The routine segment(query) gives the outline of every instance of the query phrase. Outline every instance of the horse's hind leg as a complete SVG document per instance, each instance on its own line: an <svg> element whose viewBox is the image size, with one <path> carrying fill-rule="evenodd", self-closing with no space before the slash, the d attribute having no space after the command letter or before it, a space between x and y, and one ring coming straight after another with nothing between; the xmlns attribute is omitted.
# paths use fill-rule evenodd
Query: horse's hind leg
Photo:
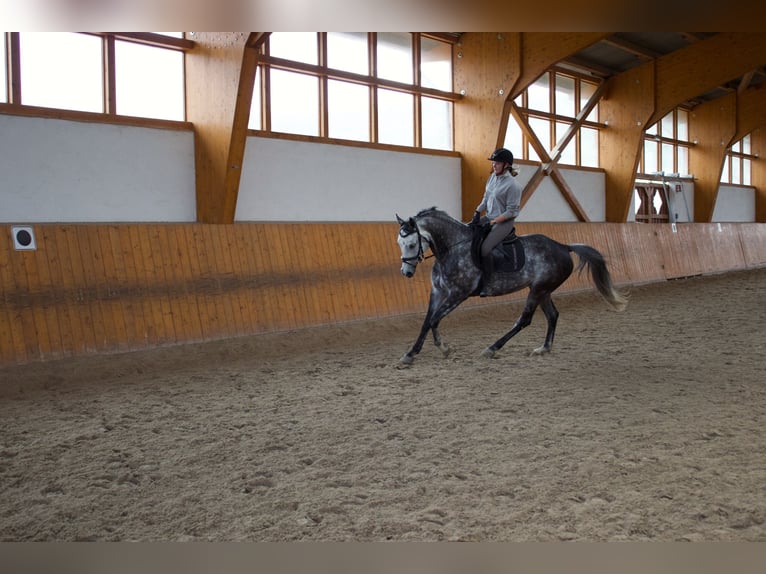
<svg viewBox="0 0 766 574"><path fill-rule="evenodd" d="M547 322L547 330L544 345L533 350L532 353L536 355L543 354L551 351L552 346L555 334L556 326L559 314L558 311L552 301L551 293L546 293L540 301L540 306L546 316Z"/></svg>
<svg viewBox="0 0 766 574"><path fill-rule="evenodd" d="M496 351L503 347L509 340L530 324L535 311L540 301L540 296L531 290L526 301L525 306L519 318L516 322L511 330L489 347L482 352L482 355L489 358L493 357Z"/></svg>

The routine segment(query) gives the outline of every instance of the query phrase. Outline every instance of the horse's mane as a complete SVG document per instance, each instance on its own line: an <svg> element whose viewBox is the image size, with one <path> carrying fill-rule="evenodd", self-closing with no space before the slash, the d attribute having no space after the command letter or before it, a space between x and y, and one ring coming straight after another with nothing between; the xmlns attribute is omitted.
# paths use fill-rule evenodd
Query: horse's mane
<svg viewBox="0 0 766 574"><path fill-rule="evenodd" d="M448 214L442 210L439 209L435 206L431 206L433 207L423 209L414 216L417 218L428 215L432 216L436 216L441 218L453 221L457 221L452 217Z"/></svg>

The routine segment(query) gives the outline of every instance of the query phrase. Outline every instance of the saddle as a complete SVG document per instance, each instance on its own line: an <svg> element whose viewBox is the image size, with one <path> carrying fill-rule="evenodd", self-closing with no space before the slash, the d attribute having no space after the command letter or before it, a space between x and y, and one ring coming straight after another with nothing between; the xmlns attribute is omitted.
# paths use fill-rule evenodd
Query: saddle
<svg viewBox="0 0 766 574"><path fill-rule="evenodd" d="M511 273L516 272L523 268L525 261L524 249L522 243L517 235L514 227L509 235L499 244L493 249L492 253L495 273ZM482 268L481 255L481 246L491 229L491 225L488 223L473 226L473 232L471 250L472 258L477 267Z"/></svg>

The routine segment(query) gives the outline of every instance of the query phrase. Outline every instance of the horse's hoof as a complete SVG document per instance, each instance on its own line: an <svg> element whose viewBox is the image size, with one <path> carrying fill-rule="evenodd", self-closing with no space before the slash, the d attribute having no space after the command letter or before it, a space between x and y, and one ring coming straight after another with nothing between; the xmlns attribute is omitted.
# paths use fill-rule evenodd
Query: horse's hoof
<svg viewBox="0 0 766 574"><path fill-rule="evenodd" d="M402 368L407 368L411 366L414 360L414 359L411 355L407 354L405 354L399 361L398 365L397 363L397 368L404 369Z"/></svg>
<svg viewBox="0 0 766 574"><path fill-rule="evenodd" d="M449 346L445 344L442 344L437 346L438 348L441 352L444 358L447 358L450 354L451 350Z"/></svg>
<svg viewBox="0 0 766 574"><path fill-rule="evenodd" d="M550 352L551 350L550 348L543 346L542 346L531 351L530 356L536 356L546 354Z"/></svg>
<svg viewBox="0 0 766 574"><path fill-rule="evenodd" d="M481 356L487 358L493 358L495 355L495 351L489 347L488 346L481 354Z"/></svg>

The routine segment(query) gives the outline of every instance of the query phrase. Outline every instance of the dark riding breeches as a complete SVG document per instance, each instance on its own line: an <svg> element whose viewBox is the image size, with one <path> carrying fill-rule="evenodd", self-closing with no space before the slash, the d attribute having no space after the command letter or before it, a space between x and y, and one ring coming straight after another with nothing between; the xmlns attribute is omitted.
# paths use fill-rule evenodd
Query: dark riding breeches
<svg viewBox="0 0 766 574"><path fill-rule="evenodd" d="M515 220L511 219L493 225L492 228L482 244L481 251L482 260L486 261L493 248L503 241L511 232L514 228Z"/></svg>

